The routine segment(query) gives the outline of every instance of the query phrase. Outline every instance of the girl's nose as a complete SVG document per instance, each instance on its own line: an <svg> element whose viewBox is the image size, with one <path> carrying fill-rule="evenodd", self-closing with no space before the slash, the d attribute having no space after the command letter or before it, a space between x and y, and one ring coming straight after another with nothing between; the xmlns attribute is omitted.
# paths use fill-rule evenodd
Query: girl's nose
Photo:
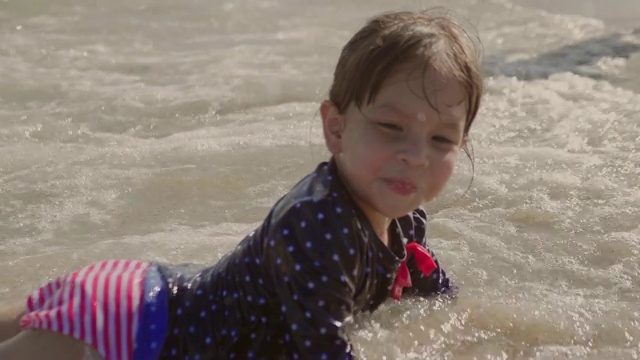
<svg viewBox="0 0 640 360"><path fill-rule="evenodd" d="M419 166L428 166L430 161L429 160L429 150L427 144L424 143L424 141L411 141L409 144L409 142L402 148L398 154L398 157L400 161L412 167Z"/></svg>

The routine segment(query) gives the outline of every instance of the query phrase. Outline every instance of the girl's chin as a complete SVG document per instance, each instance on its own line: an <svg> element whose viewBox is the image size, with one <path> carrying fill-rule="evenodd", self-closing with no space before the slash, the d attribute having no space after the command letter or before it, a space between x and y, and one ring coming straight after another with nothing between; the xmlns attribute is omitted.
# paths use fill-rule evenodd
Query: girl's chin
<svg viewBox="0 0 640 360"><path fill-rule="evenodd" d="M401 209L390 209L382 213L388 218L397 219L395 218L400 218L409 214L414 210L419 207L419 205L414 207L409 207Z"/></svg>

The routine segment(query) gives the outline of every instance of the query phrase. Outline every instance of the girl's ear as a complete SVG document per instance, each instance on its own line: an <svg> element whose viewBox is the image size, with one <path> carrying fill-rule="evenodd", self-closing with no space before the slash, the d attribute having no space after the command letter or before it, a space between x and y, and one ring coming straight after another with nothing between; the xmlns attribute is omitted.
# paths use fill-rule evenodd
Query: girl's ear
<svg viewBox="0 0 640 360"><path fill-rule="evenodd" d="M324 100L320 106L320 113L322 118L323 130L326 145L329 151L334 155L340 154L342 150L342 135L344 128L344 118L339 112L338 108L329 100Z"/></svg>

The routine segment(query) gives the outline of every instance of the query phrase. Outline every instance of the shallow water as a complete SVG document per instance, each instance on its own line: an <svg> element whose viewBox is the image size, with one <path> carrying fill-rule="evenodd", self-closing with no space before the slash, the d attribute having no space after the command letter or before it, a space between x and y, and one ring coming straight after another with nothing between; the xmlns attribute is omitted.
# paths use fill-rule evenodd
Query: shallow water
<svg viewBox="0 0 640 360"><path fill-rule="evenodd" d="M326 94L340 47L368 16L390 9L387 1L312 2L238 0L233 2L146 0L78 1L2 0L0 12L0 301L18 300L40 282L99 259L127 257L172 262L213 263L264 217L270 206L300 178L325 159L316 107ZM441 198L429 204L431 245L462 291L454 303L418 300L387 304L375 314L358 318L349 329L358 354L364 359L558 359L640 359L640 14L632 15L625 26L576 15L558 15L522 8L505 1L447 1L477 28L484 44L487 94L472 134L476 162L472 188L465 194L472 173L468 161L462 159L454 179ZM419 8L436 4L423 1L397 1L394 9Z"/></svg>

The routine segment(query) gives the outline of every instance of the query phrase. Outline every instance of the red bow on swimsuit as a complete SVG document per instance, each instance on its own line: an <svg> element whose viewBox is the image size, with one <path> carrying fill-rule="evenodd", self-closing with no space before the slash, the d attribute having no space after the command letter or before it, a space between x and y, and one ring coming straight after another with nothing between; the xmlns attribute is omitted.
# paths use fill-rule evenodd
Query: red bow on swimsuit
<svg viewBox="0 0 640 360"><path fill-rule="evenodd" d="M433 271L437 269L437 265L432 257L426 249L417 243L411 242L406 245L406 249L407 255L405 259L401 264L399 268L392 288L391 295L395 300L400 300L401 295L404 287L412 287L412 284L408 268L406 263L410 256L413 254L416 265L422 272L425 276L429 276Z"/></svg>

